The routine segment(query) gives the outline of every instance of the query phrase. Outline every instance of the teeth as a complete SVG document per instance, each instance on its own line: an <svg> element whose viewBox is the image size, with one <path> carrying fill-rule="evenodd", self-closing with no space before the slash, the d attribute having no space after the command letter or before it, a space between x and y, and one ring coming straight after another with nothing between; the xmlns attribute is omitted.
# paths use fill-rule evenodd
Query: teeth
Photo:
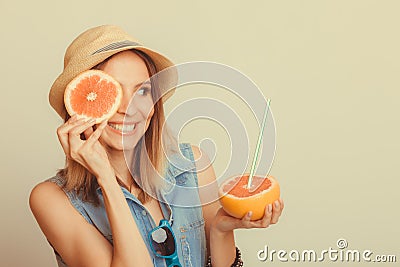
<svg viewBox="0 0 400 267"><path fill-rule="evenodd" d="M116 124L108 123L108 125L114 129L115 129L122 132L130 132L134 130L135 126L135 124L124 125L122 124Z"/></svg>

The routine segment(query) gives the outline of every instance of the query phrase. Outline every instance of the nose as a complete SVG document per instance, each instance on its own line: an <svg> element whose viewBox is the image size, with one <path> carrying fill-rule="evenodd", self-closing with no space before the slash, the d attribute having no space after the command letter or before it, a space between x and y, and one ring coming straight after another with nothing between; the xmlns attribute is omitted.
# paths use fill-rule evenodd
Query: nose
<svg viewBox="0 0 400 267"><path fill-rule="evenodd" d="M129 93L125 90L123 90L123 93L120 105L117 111L119 113L125 115L132 116L134 113L135 115L136 109L135 100L132 94Z"/></svg>

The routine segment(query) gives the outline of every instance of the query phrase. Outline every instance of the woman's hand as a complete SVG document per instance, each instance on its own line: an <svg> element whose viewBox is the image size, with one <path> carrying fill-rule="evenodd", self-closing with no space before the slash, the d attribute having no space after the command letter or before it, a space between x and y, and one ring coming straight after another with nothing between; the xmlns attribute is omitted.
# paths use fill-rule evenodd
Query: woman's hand
<svg viewBox="0 0 400 267"><path fill-rule="evenodd" d="M75 115L57 129L57 134L62 147L67 157L79 163L94 175L97 177L106 171L112 170L105 148L100 144L99 139L103 130L108 123L105 121L98 125L94 132L92 127L96 124L94 119L87 121L83 119L77 119L76 115ZM84 133L86 140L80 140L81 133Z"/></svg>
<svg viewBox="0 0 400 267"><path fill-rule="evenodd" d="M229 215L221 208L217 212L215 219L213 223L214 229L220 232L226 232L231 231L235 229L242 228L265 228L272 224L277 223L281 214L283 210L284 206L283 200L279 199L272 204L266 205L264 215L260 220L252 221L250 220L251 216L251 211L249 212L241 219L235 218Z"/></svg>

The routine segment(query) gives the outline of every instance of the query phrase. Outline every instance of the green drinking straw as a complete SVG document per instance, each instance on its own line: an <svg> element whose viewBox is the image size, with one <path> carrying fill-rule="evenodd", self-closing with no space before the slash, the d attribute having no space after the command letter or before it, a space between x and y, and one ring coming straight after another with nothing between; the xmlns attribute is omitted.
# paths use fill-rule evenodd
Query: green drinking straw
<svg viewBox="0 0 400 267"><path fill-rule="evenodd" d="M270 103L270 99L268 99L266 108L264 114L264 116L261 128L258 139L254 156L250 173L248 180L247 188L250 189L252 182L253 177L256 167L255 169L256 165L258 159L261 142L264 130L266 124L266 120L269 108Z"/></svg>

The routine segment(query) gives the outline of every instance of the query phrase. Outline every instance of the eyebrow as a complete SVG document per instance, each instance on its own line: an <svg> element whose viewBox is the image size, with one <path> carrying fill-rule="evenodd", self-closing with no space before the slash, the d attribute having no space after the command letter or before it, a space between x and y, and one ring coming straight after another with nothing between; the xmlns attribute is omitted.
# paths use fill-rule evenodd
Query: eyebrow
<svg viewBox="0 0 400 267"><path fill-rule="evenodd" d="M134 88L138 88L140 86L146 85L150 85L151 87L151 82L148 80L145 81L137 84L136 84Z"/></svg>

